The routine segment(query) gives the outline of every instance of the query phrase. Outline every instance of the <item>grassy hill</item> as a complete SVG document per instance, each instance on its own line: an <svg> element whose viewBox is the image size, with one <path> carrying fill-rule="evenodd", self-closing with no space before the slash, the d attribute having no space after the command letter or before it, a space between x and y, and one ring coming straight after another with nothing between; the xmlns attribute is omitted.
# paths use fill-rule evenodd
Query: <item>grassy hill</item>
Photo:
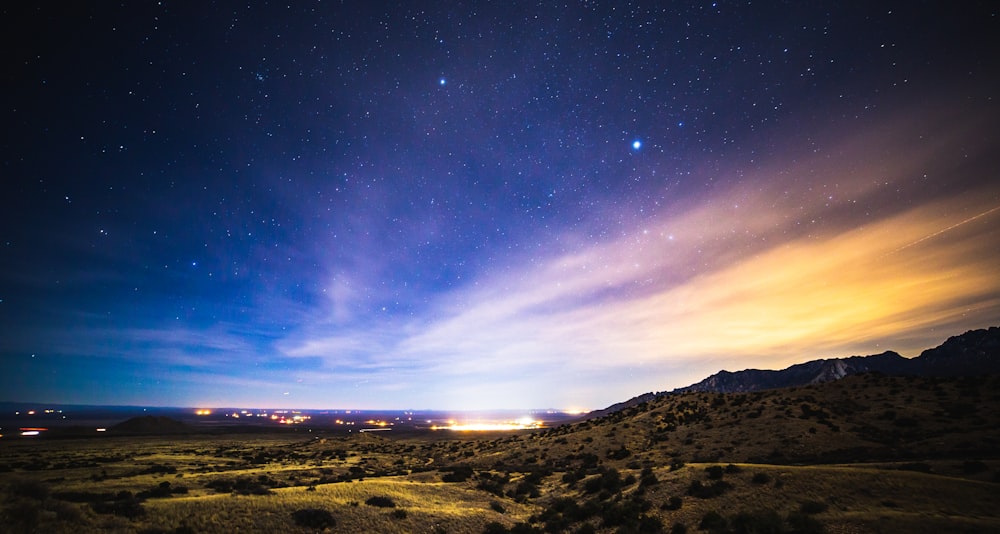
<svg viewBox="0 0 1000 534"><path fill-rule="evenodd" d="M420 436L394 436L390 433L321 437L304 429L299 435L261 436L190 435L76 440L0 440L0 487L4 493L0 513L4 532L319 532L710 532L1000 532L1000 377L928 378L858 375L819 385L740 394L686 393L662 395L595 419L534 432L481 434L438 432Z"/></svg>

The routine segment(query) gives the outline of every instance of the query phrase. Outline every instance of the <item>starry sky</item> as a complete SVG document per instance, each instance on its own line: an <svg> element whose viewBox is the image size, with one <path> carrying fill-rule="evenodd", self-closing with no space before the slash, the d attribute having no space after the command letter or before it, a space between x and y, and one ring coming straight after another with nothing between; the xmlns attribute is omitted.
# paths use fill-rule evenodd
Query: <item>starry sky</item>
<svg viewBox="0 0 1000 534"><path fill-rule="evenodd" d="M780 368L806 360L896 350L909 357L967 330L1000 324L1000 108L1000 18L996 2L289 2L18 2L0 7L3 73L0 209L0 400L58 403L252 407L450 409L534 408L597 409L645 392L684 387L721 369Z"/></svg>

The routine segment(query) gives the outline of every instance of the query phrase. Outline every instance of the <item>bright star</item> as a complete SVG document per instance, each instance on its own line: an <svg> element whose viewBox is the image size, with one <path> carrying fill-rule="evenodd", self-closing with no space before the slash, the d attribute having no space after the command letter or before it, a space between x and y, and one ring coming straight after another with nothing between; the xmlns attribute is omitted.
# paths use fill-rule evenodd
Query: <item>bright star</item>
<svg viewBox="0 0 1000 534"><path fill-rule="evenodd" d="M634 150L639 150L642 146L642 142L639 140L634 140L632 144L633 151Z"/></svg>
<svg viewBox="0 0 1000 534"><path fill-rule="evenodd" d="M441 86L445 86L446 84L446 79L443 77L439 79L439 85Z"/></svg>

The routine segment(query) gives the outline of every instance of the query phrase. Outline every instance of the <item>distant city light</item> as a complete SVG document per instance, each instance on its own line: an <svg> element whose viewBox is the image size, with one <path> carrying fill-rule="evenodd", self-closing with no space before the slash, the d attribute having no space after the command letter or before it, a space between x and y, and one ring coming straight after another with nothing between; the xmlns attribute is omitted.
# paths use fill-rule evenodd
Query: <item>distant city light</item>
<svg viewBox="0 0 1000 534"><path fill-rule="evenodd" d="M534 429L538 429L543 427L543 422L526 416L513 421L498 423L460 423L450 420L446 426L439 426L435 425L430 428L433 430L473 431L504 431Z"/></svg>

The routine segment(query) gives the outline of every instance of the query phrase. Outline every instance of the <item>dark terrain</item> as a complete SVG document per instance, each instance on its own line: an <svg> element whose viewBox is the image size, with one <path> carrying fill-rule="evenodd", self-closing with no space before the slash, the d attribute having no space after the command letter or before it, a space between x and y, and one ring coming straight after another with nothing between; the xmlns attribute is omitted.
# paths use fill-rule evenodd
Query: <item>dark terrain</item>
<svg viewBox="0 0 1000 534"><path fill-rule="evenodd" d="M733 393L692 391L644 395L583 421L539 430L483 434L423 431L340 434L304 425L279 433L240 434L187 431L185 424L155 416L128 422L140 434L94 439L0 439L0 486L3 490L2 522L4 532L314 532L324 530L350 532L998 532L1000 522L1000 375L928 376L924 373L888 373L859 372L809 385ZM997 329L962 334L916 359L971 361L994 358ZM139 435L159 426L179 434Z"/></svg>

